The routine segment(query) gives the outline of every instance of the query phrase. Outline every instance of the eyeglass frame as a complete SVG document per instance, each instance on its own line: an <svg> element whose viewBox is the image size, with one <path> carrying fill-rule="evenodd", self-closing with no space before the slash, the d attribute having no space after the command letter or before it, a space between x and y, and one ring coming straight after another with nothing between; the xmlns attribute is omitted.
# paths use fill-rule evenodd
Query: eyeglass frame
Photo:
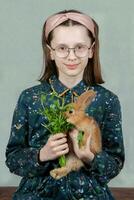
<svg viewBox="0 0 134 200"><path fill-rule="evenodd" d="M77 56L75 52L75 49L77 45L73 48L70 48L65 45L67 47L68 51L68 52L67 56L63 57L61 57L57 56L60 58L64 58L68 57L69 53L70 55L70 50L73 49L73 51L76 57L78 58L82 58L86 56L86 55L82 57ZM54 48L53 48L49 45L47 43L47 46L48 48L53 50L54 52L58 46L61 46L59 45L58 45ZM94 45L95 43L94 41L89 48L87 45L82 45L85 46L86 46L89 51Z"/></svg>

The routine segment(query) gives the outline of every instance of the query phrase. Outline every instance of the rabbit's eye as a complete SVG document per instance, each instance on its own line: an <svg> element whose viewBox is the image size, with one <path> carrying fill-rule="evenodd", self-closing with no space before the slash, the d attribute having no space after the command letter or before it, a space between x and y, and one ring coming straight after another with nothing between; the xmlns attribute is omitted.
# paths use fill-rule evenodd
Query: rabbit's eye
<svg viewBox="0 0 134 200"><path fill-rule="evenodd" d="M75 111L72 109L70 111L69 109L69 114L71 114Z"/></svg>

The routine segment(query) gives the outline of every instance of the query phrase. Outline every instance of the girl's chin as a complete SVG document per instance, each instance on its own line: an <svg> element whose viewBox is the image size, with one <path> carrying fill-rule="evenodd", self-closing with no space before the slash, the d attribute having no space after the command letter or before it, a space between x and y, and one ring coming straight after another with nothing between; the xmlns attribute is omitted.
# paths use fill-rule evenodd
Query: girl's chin
<svg viewBox="0 0 134 200"><path fill-rule="evenodd" d="M69 71L65 73L67 76L79 76L80 72L76 71Z"/></svg>

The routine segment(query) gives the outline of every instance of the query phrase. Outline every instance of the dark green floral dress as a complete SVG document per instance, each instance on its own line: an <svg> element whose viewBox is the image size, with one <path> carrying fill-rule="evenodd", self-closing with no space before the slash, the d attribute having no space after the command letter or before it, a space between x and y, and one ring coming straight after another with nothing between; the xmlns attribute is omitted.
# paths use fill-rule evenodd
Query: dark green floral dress
<svg viewBox="0 0 134 200"><path fill-rule="evenodd" d="M23 177L17 190L13 196L13 200L88 200L113 200L114 198L109 190L107 183L113 178L118 175L122 168L124 163L124 149L122 133L120 104L117 96L110 91L99 85L88 86L82 81L75 86L71 90L67 88L53 75L50 79L50 82L44 82L36 86L30 88L23 91L20 96L14 112L10 136L6 151L6 164L12 173L16 174ZM96 90L97 94L91 104L86 110L87 114L94 117L100 126L102 137L103 148L102 152L96 155L93 161L78 171L74 171L62 178L58 180L53 179L49 174L50 170L58 166L58 162L57 159L53 161L47 161L40 164L38 160L39 149L45 145L50 134L42 125L45 119L38 113L41 106L40 98L42 93L44 92L50 95L52 91L53 88L59 95L64 97L66 104L71 102L85 91L89 89Z"/></svg>

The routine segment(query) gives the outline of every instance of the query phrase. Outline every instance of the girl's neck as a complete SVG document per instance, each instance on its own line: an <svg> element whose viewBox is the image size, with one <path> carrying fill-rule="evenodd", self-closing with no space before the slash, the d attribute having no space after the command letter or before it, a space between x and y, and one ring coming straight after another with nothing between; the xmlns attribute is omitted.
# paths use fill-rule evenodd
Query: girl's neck
<svg viewBox="0 0 134 200"><path fill-rule="evenodd" d="M59 76L60 83L61 81L66 87L70 89L77 85L82 79L81 77L70 77L72 76L68 77L67 76L65 77L66 76L62 77L64 76Z"/></svg>

